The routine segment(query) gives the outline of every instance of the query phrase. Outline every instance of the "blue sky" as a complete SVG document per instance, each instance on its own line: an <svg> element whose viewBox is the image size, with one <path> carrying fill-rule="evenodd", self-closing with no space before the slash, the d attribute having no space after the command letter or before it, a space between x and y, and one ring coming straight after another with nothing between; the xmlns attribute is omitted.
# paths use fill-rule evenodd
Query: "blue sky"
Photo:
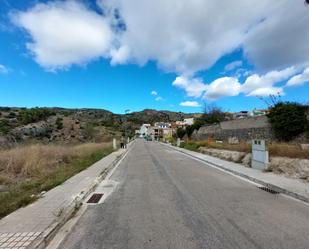
<svg viewBox="0 0 309 249"><path fill-rule="evenodd" d="M117 113L123 113L126 108L135 111L149 108L188 112L199 112L203 103L219 106L228 111L250 110L256 108L265 108L265 103L259 99L279 92L284 100L309 103L309 31L307 27L309 20L308 9L301 0L284 0L278 4L270 0L253 0L256 4L254 9L244 0L239 0L229 7L230 1L225 0L227 11L216 5L216 0L198 1L190 4L186 1L149 1L147 5L141 0L126 1L122 0L108 1L40 1L2 0L0 4L0 106L55 106L75 108L87 107L107 109ZM295 11L289 11L292 5Z"/></svg>

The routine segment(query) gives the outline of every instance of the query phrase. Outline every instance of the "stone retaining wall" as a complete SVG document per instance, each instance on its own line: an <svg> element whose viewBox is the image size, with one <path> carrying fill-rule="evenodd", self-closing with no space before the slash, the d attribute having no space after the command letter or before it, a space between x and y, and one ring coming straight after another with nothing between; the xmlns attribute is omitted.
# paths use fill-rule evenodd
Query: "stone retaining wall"
<svg viewBox="0 0 309 249"><path fill-rule="evenodd" d="M239 140L245 140L245 141L258 138L261 139L272 140L274 139L274 135L272 131L271 126L266 116L261 116L259 117L255 117L244 119L235 120L222 122L219 124L208 126L201 127L198 131L194 133L194 138L198 140L203 140L211 138L215 140L227 141L231 139L235 141Z"/></svg>

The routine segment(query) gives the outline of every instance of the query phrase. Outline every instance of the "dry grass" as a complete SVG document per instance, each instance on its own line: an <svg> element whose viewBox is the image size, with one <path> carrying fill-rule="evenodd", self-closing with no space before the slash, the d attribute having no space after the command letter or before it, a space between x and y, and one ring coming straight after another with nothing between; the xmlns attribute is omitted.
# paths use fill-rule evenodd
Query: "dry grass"
<svg viewBox="0 0 309 249"><path fill-rule="evenodd" d="M7 150L0 151L0 185L4 185L8 188L8 192L0 192L0 218L19 208L32 202L37 198L41 191L46 191L62 183L69 178L88 167L103 157L112 152L111 143L89 143L85 144L72 146L48 145L36 145L22 146Z"/></svg>
<svg viewBox="0 0 309 249"><path fill-rule="evenodd" d="M53 171L62 164L68 163L74 159L82 158L96 151L110 147L110 144L104 144L89 143L85 144L72 146L46 145L36 145L22 146L7 150L0 151L0 176L7 179L5 183L27 178L37 178L48 174ZM0 183L1 185L1 178Z"/></svg>
<svg viewBox="0 0 309 249"><path fill-rule="evenodd" d="M268 145L268 147L270 156L277 156L295 158L309 159L309 149L303 150L300 146L295 144L281 143L272 143ZM212 141L190 141L186 143L181 147L197 151L200 147L205 147L217 149L236 151L248 153L252 152L251 151L251 144L246 143L242 142L238 144L218 143L216 143Z"/></svg>
<svg viewBox="0 0 309 249"><path fill-rule="evenodd" d="M208 147L216 149L228 150L249 153L251 152L251 144L246 143L242 142L238 144L219 143L212 142L207 142L207 143Z"/></svg>
<svg viewBox="0 0 309 249"><path fill-rule="evenodd" d="M268 149L269 147L269 152L270 156L279 156L283 157L296 158L309 159L309 149L301 149L300 145L283 143L271 143L273 144L269 144Z"/></svg>

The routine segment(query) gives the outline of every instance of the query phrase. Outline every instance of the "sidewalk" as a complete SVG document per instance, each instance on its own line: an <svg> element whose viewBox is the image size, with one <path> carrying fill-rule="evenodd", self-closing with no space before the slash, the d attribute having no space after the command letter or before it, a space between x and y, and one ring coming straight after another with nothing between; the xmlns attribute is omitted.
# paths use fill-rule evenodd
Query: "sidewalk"
<svg viewBox="0 0 309 249"><path fill-rule="evenodd" d="M293 197L306 202L309 203L309 184L296 179L287 178L287 177L269 172L264 172L254 169L245 167L240 164L235 163L227 161L214 157L200 153L191 151L173 146L165 144L164 145L174 149L180 152L191 156L201 160L207 163L212 166L216 167L234 174L250 180L257 183L265 186L273 190Z"/></svg>
<svg viewBox="0 0 309 249"><path fill-rule="evenodd" d="M67 181L53 189L45 193L44 196L32 204L29 205L24 208L19 209L0 220L0 249L7 248L21 249L30 248L44 248L44 243L54 231L66 221L80 204L95 187L100 181L106 171L116 164L126 150L121 149L103 158L92 166L69 179Z"/></svg>

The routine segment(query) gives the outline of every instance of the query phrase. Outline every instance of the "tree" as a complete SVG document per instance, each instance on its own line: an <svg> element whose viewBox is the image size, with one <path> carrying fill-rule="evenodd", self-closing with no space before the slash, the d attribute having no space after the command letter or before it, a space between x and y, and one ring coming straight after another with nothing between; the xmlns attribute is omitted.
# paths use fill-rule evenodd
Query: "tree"
<svg viewBox="0 0 309 249"><path fill-rule="evenodd" d="M212 106L207 106L205 103L203 113L203 118L207 124L210 124L219 123L226 120L226 116L225 111L224 113L220 107Z"/></svg>
<svg viewBox="0 0 309 249"><path fill-rule="evenodd" d="M190 138L194 131L195 130L194 125L190 125L186 127L186 130L185 130L188 137L189 138Z"/></svg>
<svg viewBox="0 0 309 249"><path fill-rule="evenodd" d="M197 120L196 118L193 125L192 125L194 129L195 130L199 130L200 128L201 127L205 125L206 123L205 119L201 118L197 118Z"/></svg>
<svg viewBox="0 0 309 249"><path fill-rule="evenodd" d="M185 130L182 128L178 128L176 132L178 138L182 139L185 135L186 134L186 130Z"/></svg>
<svg viewBox="0 0 309 249"><path fill-rule="evenodd" d="M280 140L289 141L304 132L308 127L308 122L306 114L308 110L308 106L305 106L298 103L286 102L280 102L275 105L270 109L270 113L268 115L270 122L275 134L276 138Z"/></svg>

